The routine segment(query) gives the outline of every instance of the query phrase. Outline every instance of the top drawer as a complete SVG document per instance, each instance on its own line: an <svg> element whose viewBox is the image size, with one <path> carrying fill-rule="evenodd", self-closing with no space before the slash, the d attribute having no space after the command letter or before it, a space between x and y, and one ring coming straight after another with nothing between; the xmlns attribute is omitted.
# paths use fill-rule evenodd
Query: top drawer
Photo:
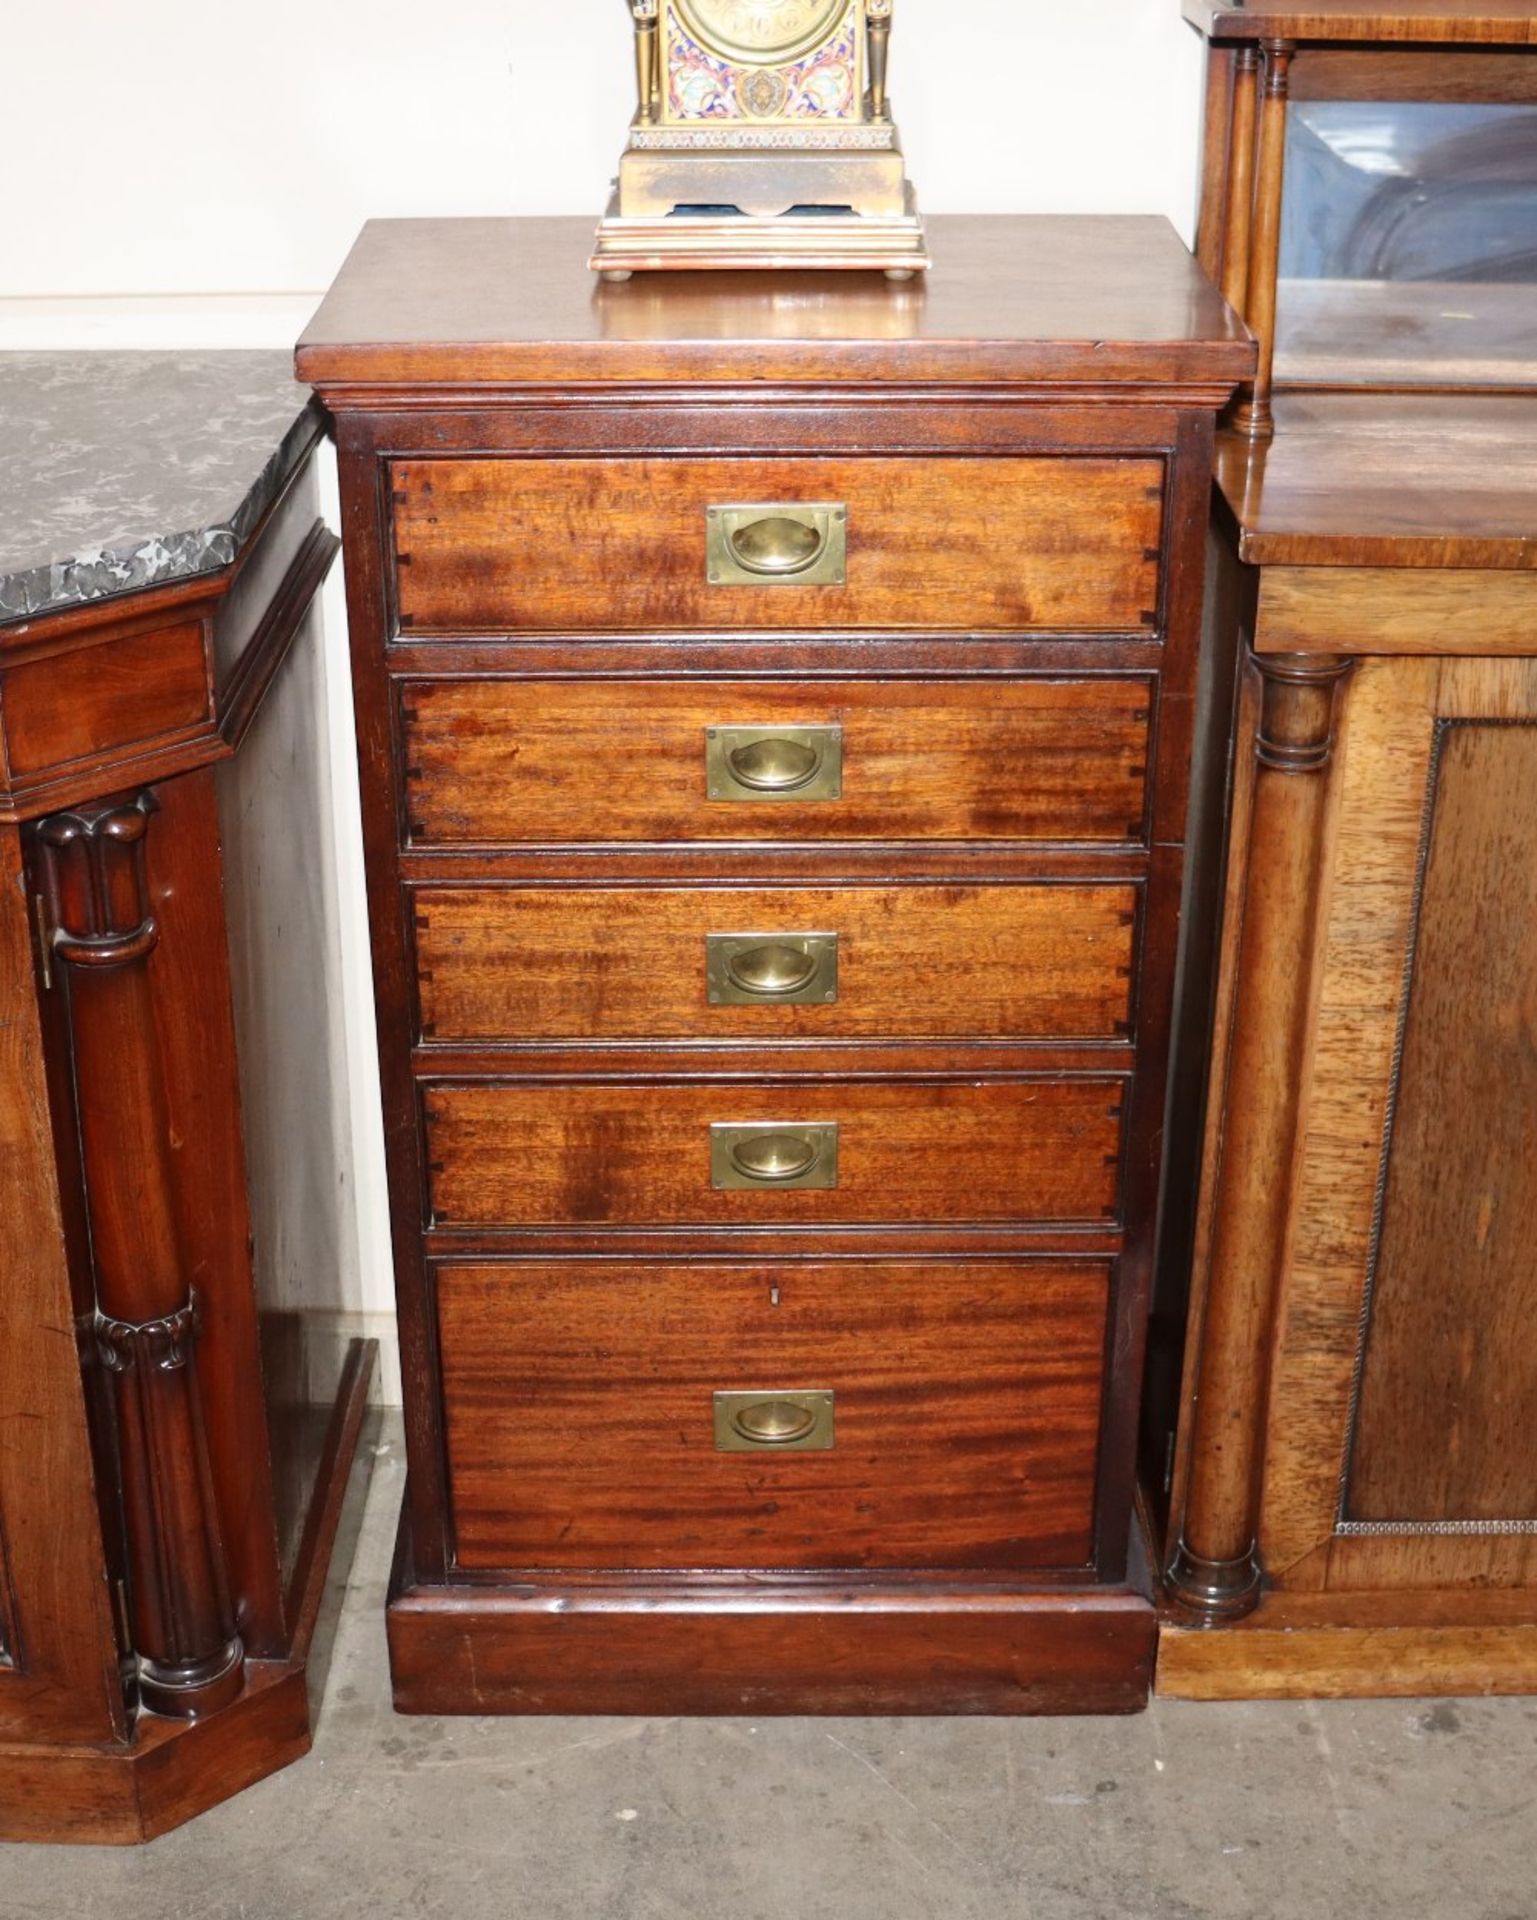
<svg viewBox="0 0 1537 1920"><path fill-rule="evenodd" d="M703 460L699 458L402 460L391 469L399 627L413 637L440 634L785 629L1121 632L1142 630L1157 622L1164 469L1158 458L1014 457ZM711 508L749 509L717 520L716 581L711 579ZM770 576L750 567L792 569Z"/></svg>

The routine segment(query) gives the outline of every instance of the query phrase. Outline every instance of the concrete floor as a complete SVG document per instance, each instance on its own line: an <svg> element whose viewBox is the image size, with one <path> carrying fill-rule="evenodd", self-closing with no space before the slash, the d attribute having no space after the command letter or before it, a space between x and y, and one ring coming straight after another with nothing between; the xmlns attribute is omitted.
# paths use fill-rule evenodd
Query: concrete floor
<svg viewBox="0 0 1537 1920"><path fill-rule="evenodd" d="M403 1472L394 1429L378 1442L356 1561L337 1635L314 1755L154 1846L136 1852L0 1847L0 1920L53 1914L88 1920L380 1920L425 1914L475 1920L1091 1920L1378 1920L1528 1920L1537 1913L1537 1703L1531 1700L1198 1706L1167 1702L1132 1720L410 1720L391 1714L381 1611Z"/></svg>

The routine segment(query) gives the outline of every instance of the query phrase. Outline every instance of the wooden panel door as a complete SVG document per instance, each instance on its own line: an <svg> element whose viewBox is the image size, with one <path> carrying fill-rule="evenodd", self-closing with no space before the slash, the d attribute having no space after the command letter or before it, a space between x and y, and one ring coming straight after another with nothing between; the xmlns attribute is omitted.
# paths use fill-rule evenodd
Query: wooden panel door
<svg viewBox="0 0 1537 1920"><path fill-rule="evenodd" d="M1345 689L1321 829L1311 1000L1301 1058L1296 1153L1278 1272L1258 1527L1259 1557L1268 1585L1297 1594L1537 1586L1537 1284L1531 1251L1537 1231L1537 660L1382 658L1358 662Z"/></svg>

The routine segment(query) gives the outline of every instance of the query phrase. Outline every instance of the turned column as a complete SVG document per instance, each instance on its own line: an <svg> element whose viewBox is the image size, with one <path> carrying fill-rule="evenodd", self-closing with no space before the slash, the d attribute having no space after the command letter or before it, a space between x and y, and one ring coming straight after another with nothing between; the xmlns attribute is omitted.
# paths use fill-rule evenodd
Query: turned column
<svg viewBox="0 0 1537 1920"><path fill-rule="evenodd" d="M1234 428L1259 441L1273 436L1272 396L1290 70L1295 44L1281 39L1263 42L1263 95L1259 110L1257 142L1253 174L1253 205L1247 249L1247 285L1242 307L1244 317L1259 344L1258 366L1253 386L1244 391L1232 416Z"/></svg>
<svg viewBox="0 0 1537 1920"><path fill-rule="evenodd" d="M1227 193L1222 250L1222 291L1230 306L1243 315L1247 304L1253 216L1257 89L1259 55L1257 47L1244 44L1235 55L1229 127Z"/></svg>
<svg viewBox="0 0 1537 1920"><path fill-rule="evenodd" d="M642 124L653 124L659 119L661 91L658 0L629 0L634 23L637 91L637 119Z"/></svg>
<svg viewBox="0 0 1537 1920"><path fill-rule="evenodd" d="M36 829L52 959L67 986L78 1117L96 1291L95 1352L112 1380L129 1569L130 1616L142 1706L163 1715L194 1719L228 1704L242 1689L244 1654L231 1606L204 1428L197 1369L198 1311L186 1274L176 1225L170 1138L148 965L160 935L148 898L143 848L156 802L145 793L49 816Z"/></svg>
<svg viewBox="0 0 1537 1920"><path fill-rule="evenodd" d="M1338 690L1353 663L1329 656L1256 656L1263 684L1226 1060L1215 1097L1223 1101L1215 1163L1209 1167L1212 1223L1189 1452L1190 1465L1179 1541L1168 1575L1171 1596L1180 1612L1197 1624L1216 1624L1251 1610L1262 1585L1258 1545L1260 1474L1272 1342L1290 1200L1290 1174L1297 1129L1300 1069L1308 1014L1322 839Z"/></svg>
<svg viewBox="0 0 1537 1920"><path fill-rule="evenodd" d="M869 0L867 5L870 111L873 119L884 122L890 118L888 83L889 49L893 0Z"/></svg>

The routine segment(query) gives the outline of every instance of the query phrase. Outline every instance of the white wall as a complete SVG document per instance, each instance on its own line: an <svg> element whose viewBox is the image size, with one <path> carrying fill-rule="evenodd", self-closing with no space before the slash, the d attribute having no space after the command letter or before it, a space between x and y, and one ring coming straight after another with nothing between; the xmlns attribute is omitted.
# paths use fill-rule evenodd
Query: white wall
<svg viewBox="0 0 1537 1920"><path fill-rule="evenodd" d="M0 168L0 296L316 291L327 283L357 228L370 215L599 211L622 140L632 88L627 8L614 0L245 0L29 0L7 0L0 47L5 69L4 158ZM1186 231L1193 202L1198 124L1199 40L1180 20L1178 0L899 0L893 54L893 93L921 202L931 210L1164 211Z"/></svg>
<svg viewBox="0 0 1537 1920"><path fill-rule="evenodd" d="M394 0L144 0L1 0L0 55L8 76L0 166L0 348L287 346L296 337L365 218L381 214L599 213L628 121L632 72L626 8L617 0L440 0L425 7ZM913 178L928 211L1163 212L1191 237L1199 134L1200 44L1169 0L899 0L892 88ZM345 1038L358 1145L355 1229L358 1269L346 1330L382 1331L391 1294L355 788L349 784L350 717L339 568L325 593L328 732L340 760L333 826L343 942Z"/></svg>

